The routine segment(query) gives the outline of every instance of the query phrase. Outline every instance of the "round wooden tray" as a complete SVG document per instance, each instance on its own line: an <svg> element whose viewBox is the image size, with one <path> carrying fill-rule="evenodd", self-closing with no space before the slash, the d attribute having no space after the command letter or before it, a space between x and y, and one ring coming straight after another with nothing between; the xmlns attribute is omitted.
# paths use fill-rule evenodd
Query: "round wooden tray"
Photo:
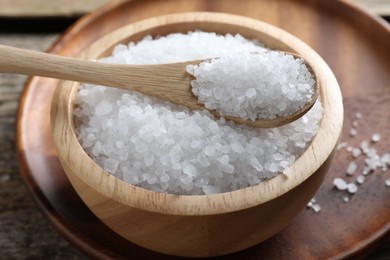
<svg viewBox="0 0 390 260"><path fill-rule="evenodd" d="M388 130L390 126L390 53L388 49L390 45L390 30L387 24L362 10L342 1L300 0L287 0L283 1L263 0L207 0L135 0L122 3L112 3L83 18L67 31L51 48L50 52L68 56L75 56L97 38L125 24L152 16L176 12L195 11L213 11L239 14L262 20L283 28L305 41L319 53L330 66L339 81L344 96L345 108L345 127L342 137L352 145L358 145L362 139L369 139L373 131L382 133L382 142L375 145L379 152L383 154L390 145L390 134ZM111 231L94 216L83 203L75 192L66 178L56 155L56 151L52 142L49 122L50 104L57 80L34 77L27 83L20 102L17 124L17 149L23 176L32 194L54 227L75 246L87 255L94 258L130 258L135 259L148 258L171 258L147 250L126 241ZM343 203L342 198L346 195L332 188L333 177L343 174L351 158L347 152L339 152L325 181L316 196L323 209L318 213L308 209L301 213L289 227L276 236L257 246L226 257L237 259L319 259L363 256L376 248L377 244L385 238L390 229L390 188L385 187L384 180L390 177L390 172L369 176L367 181L357 194L353 195L349 203ZM362 112L364 119L359 127L359 137L350 139L348 135L354 115L357 111Z"/></svg>

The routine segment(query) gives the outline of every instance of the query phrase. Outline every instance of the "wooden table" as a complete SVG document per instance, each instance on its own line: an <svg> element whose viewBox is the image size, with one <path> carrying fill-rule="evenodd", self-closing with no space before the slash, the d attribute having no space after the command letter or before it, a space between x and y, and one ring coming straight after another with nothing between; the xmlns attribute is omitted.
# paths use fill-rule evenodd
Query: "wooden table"
<svg viewBox="0 0 390 260"><path fill-rule="evenodd" d="M46 220L32 199L24 184L19 172L15 151L15 116L18 104L18 99L26 79L24 76L5 74L0 74L0 188L0 259L85 259L86 257L76 250L55 231ZM47 33L27 32L21 27L16 29L23 32L15 33L9 33L13 30L3 28L0 21L0 44L6 44L26 48L40 50L44 50L58 37L58 33L63 30L64 24L60 25L55 33ZM368 259L390 259L390 244L386 244Z"/></svg>
<svg viewBox="0 0 390 260"><path fill-rule="evenodd" d="M125 1L123 0L85 0L81 1L77 0L55 0L57 1L49 0L0 0L0 17L44 17L42 16L49 17L63 16L72 17L77 16L93 10L111 1ZM380 15L386 16L390 16L390 0L344 0L354 2Z"/></svg>

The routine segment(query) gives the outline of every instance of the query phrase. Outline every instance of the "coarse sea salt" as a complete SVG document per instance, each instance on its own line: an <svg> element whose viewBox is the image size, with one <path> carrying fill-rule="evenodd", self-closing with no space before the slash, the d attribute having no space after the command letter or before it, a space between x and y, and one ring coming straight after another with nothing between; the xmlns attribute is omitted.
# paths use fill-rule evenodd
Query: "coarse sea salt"
<svg viewBox="0 0 390 260"><path fill-rule="evenodd" d="M106 87L82 84L76 96L75 101L76 134L81 145L95 162L111 174L127 182L152 191L187 195L210 194L230 191L255 185L282 172L288 173L288 168L304 151L316 133L322 116L322 108L319 99L311 110L299 120L281 127L268 129L254 129L228 122L224 118L216 119L207 111L191 111L185 108L135 92L130 92ZM115 47L112 56L102 59L102 61L112 63L143 64L156 64L228 56L234 54L260 52L266 50L255 41L248 40L239 35L218 35L214 33L191 32L187 34L172 34L154 39L149 36L139 42ZM252 96L254 91L246 91L246 97Z"/></svg>
<svg viewBox="0 0 390 260"><path fill-rule="evenodd" d="M312 209L315 213L318 213L321 209L321 207L317 202L315 197L313 197L309 202L307 205L307 207Z"/></svg>
<svg viewBox="0 0 390 260"><path fill-rule="evenodd" d="M386 172L390 166L390 153L388 152L381 154L383 155L378 154L377 150L369 145L375 145L381 140L381 136L378 132L371 135L371 144L368 139L361 141L358 147L354 147L346 142L341 142L338 146L337 151L346 148L346 151L352 153L353 160L349 162L345 173L348 180L354 175L356 171L360 171L357 163L360 159L364 161L364 166L360 173L352 182L348 182L339 176L335 177L333 180L333 186L340 191L347 191L351 195L352 195L363 189L367 178L369 178L368 174L373 174L381 170L381 172ZM362 113L357 112L353 121L351 130L357 131L354 134L358 133L356 128L359 126L359 121L362 117ZM390 178L386 178L384 181L386 187L390 187ZM342 199L345 203L350 201L350 197L346 196ZM350 138L354 137L356 135L350 135ZM308 207L313 203L309 202Z"/></svg>
<svg viewBox="0 0 390 260"><path fill-rule="evenodd" d="M237 117L254 121L257 119L272 119L278 117L287 116L293 114L305 106L312 98L315 81L312 75L306 66L302 58L295 58L290 54L274 51L268 51L266 52L232 54L228 56L213 59L203 62L198 65L188 65L186 70L196 78L191 81L192 90L193 94L198 97L198 101L203 104L209 109L218 111L218 114Z"/></svg>

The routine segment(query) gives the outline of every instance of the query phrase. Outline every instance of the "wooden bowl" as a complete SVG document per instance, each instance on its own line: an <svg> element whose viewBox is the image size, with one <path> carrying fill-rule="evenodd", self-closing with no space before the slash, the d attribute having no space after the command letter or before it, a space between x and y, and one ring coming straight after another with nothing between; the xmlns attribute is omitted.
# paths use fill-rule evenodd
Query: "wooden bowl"
<svg viewBox="0 0 390 260"><path fill-rule="evenodd" d="M319 131L305 152L293 164L290 169L291 175L287 177L281 174L258 185L235 191L213 195L188 196L157 193L126 183L107 173L90 159L78 142L74 131L73 112L73 99L80 83L65 81L60 82L53 99L51 116L54 139L58 152L58 156L69 180L86 205L111 229L128 240L146 248L162 253L180 256L216 256L239 251L257 244L274 235L285 227L307 204L321 184L332 160L341 131L343 118L342 98L338 84L332 72L323 60L307 45L287 32L265 23L249 18L219 13L179 13L140 21L121 28L100 39L80 56L85 59L94 59L110 55L113 48L116 44L139 40L146 35L163 35L174 32L186 32L196 30L216 32L221 34L232 33L239 33L247 38L260 40L269 48L298 53L312 65L320 83L320 96L324 110Z"/></svg>

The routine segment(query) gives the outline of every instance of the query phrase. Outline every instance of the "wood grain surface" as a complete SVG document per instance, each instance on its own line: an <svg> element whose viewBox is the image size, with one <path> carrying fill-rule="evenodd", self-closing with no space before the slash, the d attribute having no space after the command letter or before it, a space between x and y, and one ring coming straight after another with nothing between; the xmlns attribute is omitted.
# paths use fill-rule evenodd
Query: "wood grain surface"
<svg viewBox="0 0 390 260"><path fill-rule="evenodd" d="M5 0L0 0L0 17L47 17L68 16L75 17L90 12L110 1L125 1L123 0L84 0L82 1L76 0ZM351 1L360 5L367 9L380 15L390 15L390 0L345 0L347 1Z"/></svg>
<svg viewBox="0 0 390 260"><path fill-rule="evenodd" d="M0 259L43 259L47 258L54 259L84 259L83 255L73 248L53 229L35 203L27 189L20 174L15 153L15 118L19 97L25 83L27 77L18 75L6 74L0 74L0 185ZM57 35L15 34L0 34L0 43L15 46L43 51L59 36Z"/></svg>
<svg viewBox="0 0 390 260"><path fill-rule="evenodd" d="M114 0L85 0L81 1L77 0L54 0L56 1L48 0L0 0L0 16L5 17L48 17L69 16L71 17L76 16L80 16L84 14L92 11L101 6L105 4L109 1L116 1Z"/></svg>
<svg viewBox="0 0 390 260"><path fill-rule="evenodd" d="M321 31L313 31L313 37L297 32L295 33L314 45L321 55L325 57L339 78L345 94L347 122L342 138L356 144L363 138L368 138L373 131L380 130L383 122L375 120L375 115L381 111L380 106L388 110L386 98L388 92L383 92L383 89L388 90L388 69L377 67L378 63L388 67L389 57L385 47L376 45L383 39L383 34L377 35L378 24L360 13L346 8L336 9L326 5L318 8L325 14L317 18L307 13L309 18L316 21L313 25L322 24ZM0 146L2 150L0 164L0 174L1 178L0 189L0 250L4 259L24 259L28 258L39 259L85 259L82 255L76 251L52 230L31 199L30 195L24 187L17 168L14 150L14 131L17 100L25 78L11 75L1 75L0 132ZM336 207L343 218L342 223L347 225L339 230L339 234L350 234L349 238L354 237L348 230L348 223L360 218L362 211L366 212L363 219L365 229L353 234L359 237L366 235L367 228L373 224L380 227L382 222L388 215L384 209L388 204L388 197L383 197L384 187L378 185L384 176L371 176L371 180L359 195L353 197L350 203L355 203L359 210L350 213L349 208L352 204L341 204L344 194L332 192L331 178L344 171L350 158L348 153L339 153L337 162L331 172L326 185L320 191L318 199L320 203L329 200L331 206L325 207L318 216L308 210L306 214L314 214L322 219L333 216L327 214L329 209ZM52 189L50 176L44 175L47 185L43 187L29 187L34 193L35 198L41 198L39 204L46 208L50 220L68 240L79 240L82 238L73 236L86 231L82 228L77 231L66 225L59 212L67 207L80 205L72 190L65 185L55 186L60 188L59 193ZM38 36L19 36L1 35L2 43L17 44L22 47L36 46L37 49L43 49L53 40ZM349 131L355 111L367 111L362 115L369 119L361 130L359 139L349 138ZM82 220L87 228L105 230L97 223L88 223L95 220L80 206L77 213L67 224ZM87 239L83 250L90 255L101 256L110 254L103 249L97 253L91 248L95 242ZM390 244L384 244L383 248L369 259L390 259ZM42 189L48 194L57 195L63 205L57 205L56 209L52 208L43 195ZM291 13L280 16L288 18L282 26L293 31L293 26L289 21L299 20L301 16L295 16ZM78 39L82 38L82 28L89 26L85 21L72 31ZM359 62L354 53L360 53L364 53L363 58L368 64ZM82 48L86 45L76 41L67 47ZM387 151L389 146L384 142L378 147L382 152ZM128 245L127 250L139 253L141 249ZM118 23L124 22L130 18L123 13ZM107 231L107 238L95 238L108 242L112 238ZM374 210L367 208L371 202L379 206ZM145 14L139 11L131 18L136 19ZM277 239L273 241L279 245L290 242ZM62 54L73 55L78 52L73 49ZM316 241L320 244L328 244L328 239ZM95 37L100 33L110 29L102 27L100 32L96 32ZM380 80L378 85L372 75L376 74ZM382 208L382 214L376 216L375 211ZM339 15L347 10L350 12L344 17ZM126 247L121 241L116 241L118 246ZM287 229L287 233L294 234L294 229ZM265 248L272 246L272 242L264 244ZM58 44L55 50L60 51L62 46ZM113 17L102 17L111 22ZM134 5L135 10L140 11L139 6ZM303 217L298 217L300 221L307 220ZM305 29L311 29L311 25L306 25ZM378 99L380 107L375 107ZM388 129L388 125L382 125L384 129ZM359 91L353 91L356 85ZM53 162L51 166L55 167L57 163ZM61 193L67 196L61 199ZM314 227L319 224L315 220ZM388 140L386 134L383 140ZM362 251L366 245L361 245ZM266 15L265 19L272 19ZM343 69L346 65L349 70ZM289 251L294 249L287 247ZM346 209L348 214L344 214Z"/></svg>

